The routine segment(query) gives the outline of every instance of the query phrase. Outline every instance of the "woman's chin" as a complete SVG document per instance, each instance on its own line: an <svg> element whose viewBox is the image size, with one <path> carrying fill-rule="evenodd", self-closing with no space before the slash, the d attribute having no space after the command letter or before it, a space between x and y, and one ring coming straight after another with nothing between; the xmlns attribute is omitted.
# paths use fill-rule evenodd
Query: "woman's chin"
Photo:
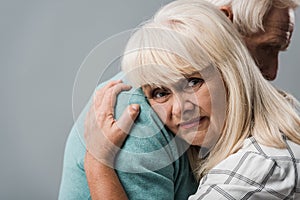
<svg viewBox="0 0 300 200"><path fill-rule="evenodd" d="M208 131L204 130L200 130L202 131L197 130L197 131L190 132L186 133L187 132L182 132L179 134L177 135L180 137L184 140L189 144L195 146L200 146L204 145L203 143L205 140L206 132Z"/></svg>

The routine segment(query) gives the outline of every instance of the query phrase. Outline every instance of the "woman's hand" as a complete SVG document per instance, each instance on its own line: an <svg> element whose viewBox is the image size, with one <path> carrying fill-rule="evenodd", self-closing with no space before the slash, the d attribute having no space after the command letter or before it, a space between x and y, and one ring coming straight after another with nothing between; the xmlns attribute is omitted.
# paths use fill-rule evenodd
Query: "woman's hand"
<svg viewBox="0 0 300 200"><path fill-rule="evenodd" d="M113 199L126 200L127 198L126 194L117 176L113 167L115 157L131 128L139 112L139 105L135 104L128 106L117 122L114 118L114 108L117 95L122 91L131 89L131 86L126 85L120 81L113 81L95 93L94 100L88 113L86 118L84 135L87 149L84 162L84 167L92 199Z"/></svg>
<svg viewBox="0 0 300 200"><path fill-rule="evenodd" d="M114 114L114 108L116 100L117 95L122 91L131 89L131 86L125 84L120 81L112 81L102 88L95 93L94 100L88 113L86 118L84 135L86 144L87 152L93 156L97 160L105 163L112 167L113 167L115 157L120 148L128 134L139 112L139 104L133 104L127 107L127 108L119 119L115 121Z"/></svg>

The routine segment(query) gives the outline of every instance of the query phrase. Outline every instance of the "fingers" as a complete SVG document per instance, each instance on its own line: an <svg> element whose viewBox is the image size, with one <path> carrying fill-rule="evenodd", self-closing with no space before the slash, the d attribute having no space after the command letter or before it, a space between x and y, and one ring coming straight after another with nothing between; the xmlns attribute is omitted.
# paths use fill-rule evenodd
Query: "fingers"
<svg viewBox="0 0 300 200"><path fill-rule="evenodd" d="M87 149L94 157L107 163L113 163L115 155L120 149L135 120L139 113L139 105L135 104L128 106L121 116L117 122L113 116L115 104L117 96L121 91L131 89L131 87L125 84L120 81L115 81L111 82L101 89L96 91L93 104L88 113L85 122L85 131L84 135Z"/></svg>
<svg viewBox="0 0 300 200"><path fill-rule="evenodd" d="M97 120L100 123L105 123L108 121L111 123L115 122L114 121L114 109L116 101L117 96L121 91L130 90L131 86L125 84L120 81L113 81L108 84L104 87L96 92L94 99L94 109Z"/></svg>
<svg viewBox="0 0 300 200"><path fill-rule="evenodd" d="M113 114L117 96L121 91L127 91L131 89L131 86L127 85L123 83L119 83L109 88L105 93L105 95L103 99L102 100L102 112L109 113L109 114Z"/></svg>
<svg viewBox="0 0 300 200"><path fill-rule="evenodd" d="M120 131L121 136L120 137L121 142L123 143L123 142L127 136L127 135L130 131L133 124L139 113L139 105L137 104L131 104L133 105L129 105L118 120L118 121L115 122L115 124Z"/></svg>
<svg viewBox="0 0 300 200"><path fill-rule="evenodd" d="M120 80L115 80L117 81L112 81L110 82L102 88L98 90L95 91L94 99L94 103L95 107L99 107L101 104L102 100L104 97L106 91L117 84L123 82Z"/></svg>

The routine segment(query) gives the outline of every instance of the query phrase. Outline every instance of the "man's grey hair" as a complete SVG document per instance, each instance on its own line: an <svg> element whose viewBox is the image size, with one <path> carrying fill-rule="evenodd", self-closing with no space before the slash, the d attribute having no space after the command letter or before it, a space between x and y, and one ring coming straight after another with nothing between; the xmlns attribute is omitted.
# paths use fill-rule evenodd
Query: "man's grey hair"
<svg viewBox="0 0 300 200"><path fill-rule="evenodd" d="M274 7L287 8L292 8L294 9L300 5L300 0L205 0L219 7L224 6L230 6L232 10L233 16L233 24L242 35L250 35L264 29L263 24L263 19L273 5Z"/></svg>

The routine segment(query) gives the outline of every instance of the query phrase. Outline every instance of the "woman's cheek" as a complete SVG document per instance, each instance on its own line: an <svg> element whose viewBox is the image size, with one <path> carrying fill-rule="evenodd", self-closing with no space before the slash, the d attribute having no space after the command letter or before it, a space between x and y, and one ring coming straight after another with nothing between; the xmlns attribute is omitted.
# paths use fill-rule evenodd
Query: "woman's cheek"
<svg viewBox="0 0 300 200"><path fill-rule="evenodd" d="M168 107L160 104L153 104L151 105L153 109L156 113L160 119L165 125L169 126L168 123L167 119L170 117L168 117L171 113L172 112L168 111Z"/></svg>

